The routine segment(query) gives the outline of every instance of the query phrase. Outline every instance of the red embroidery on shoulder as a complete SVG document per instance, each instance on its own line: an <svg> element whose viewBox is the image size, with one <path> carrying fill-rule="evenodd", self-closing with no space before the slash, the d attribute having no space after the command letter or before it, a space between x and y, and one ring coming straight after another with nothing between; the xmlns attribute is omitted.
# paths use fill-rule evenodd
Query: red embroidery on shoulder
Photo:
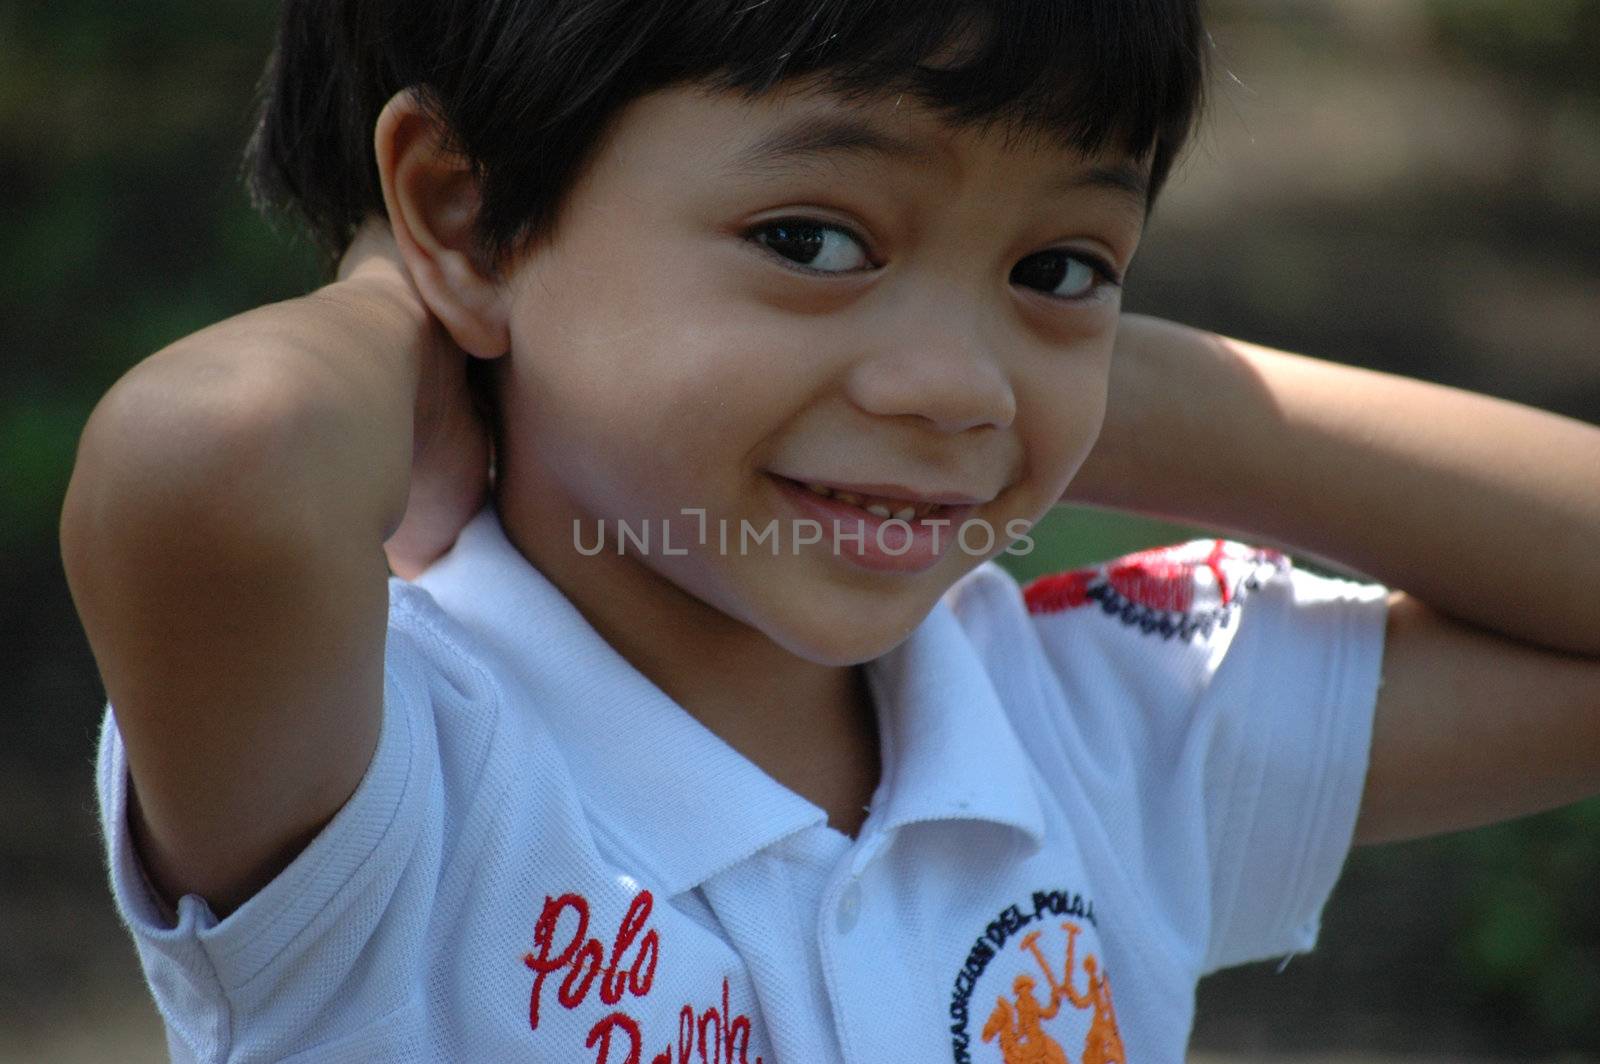
<svg viewBox="0 0 1600 1064"><path fill-rule="evenodd" d="M1090 600L1087 595L1090 584L1100 576L1099 570L1081 569L1042 576L1029 583L1023 590L1025 600L1030 613L1053 613L1086 605Z"/></svg>
<svg viewBox="0 0 1600 1064"><path fill-rule="evenodd" d="M1194 594L1193 564L1172 559L1155 551L1118 561L1107 570L1106 579L1115 590L1128 600L1153 609L1188 612L1193 604Z"/></svg>
<svg viewBox="0 0 1600 1064"><path fill-rule="evenodd" d="M1289 560L1280 552L1219 539L1200 540L1133 553L1096 566L1038 577L1023 588L1024 599L1030 614L1051 614L1099 603L1103 611L1146 633L1188 639L1198 632L1209 635L1215 626L1225 626L1242 593L1254 590L1275 571L1288 568Z"/></svg>

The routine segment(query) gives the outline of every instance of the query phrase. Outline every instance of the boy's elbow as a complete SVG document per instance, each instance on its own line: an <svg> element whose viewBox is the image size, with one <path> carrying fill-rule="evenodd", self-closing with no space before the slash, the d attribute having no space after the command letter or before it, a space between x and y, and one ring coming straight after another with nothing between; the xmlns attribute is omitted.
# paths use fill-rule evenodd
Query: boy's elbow
<svg viewBox="0 0 1600 1064"><path fill-rule="evenodd" d="M166 535L181 529L186 537L257 537L297 516L296 493L307 482L296 442L315 432L290 382L272 380L270 374L238 372L184 374L146 362L128 373L97 403L82 431L60 518L62 555L68 567L110 542L160 527Z"/></svg>

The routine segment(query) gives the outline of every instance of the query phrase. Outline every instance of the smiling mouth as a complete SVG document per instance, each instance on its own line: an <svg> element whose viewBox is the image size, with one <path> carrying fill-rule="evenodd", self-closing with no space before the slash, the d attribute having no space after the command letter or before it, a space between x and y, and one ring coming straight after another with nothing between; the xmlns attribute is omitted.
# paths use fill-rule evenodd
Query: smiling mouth
<svg viewBox="0 0 1600 1064"><path fill-rule="evenodd" d="M922 501L850 491L815 482L802 481L772 473L776 478L819 497L830 499L854 507L881 519L896 519L908 522L952 512L965 511L971 508L969 504L952 505L936 502Z"/></svg>

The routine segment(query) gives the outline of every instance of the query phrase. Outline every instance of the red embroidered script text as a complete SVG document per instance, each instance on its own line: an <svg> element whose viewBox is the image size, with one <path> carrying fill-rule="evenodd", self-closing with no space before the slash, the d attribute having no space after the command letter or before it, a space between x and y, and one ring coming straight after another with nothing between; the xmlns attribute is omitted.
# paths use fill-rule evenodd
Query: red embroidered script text
<svg viewBox="0 0 1600 1064"><path fill-rule="evenodd" d="M547 977L566 971L556 990L556 1001L569 1010L583 1005L598 978L600 1002L613 1007L620 1003L625 993L642 999L651 991L660 950L659 932L647 926L654 900L649 891L639 891L623 917L612 940L609 956L599 939L588 936L590 914L587 899L573 892L546 899L534 929L535 951L525 955L524 962L535 974L529 1002L530 1029L539 1028L542 994ZM720 1011L714 1004L699 1012L687 1003L680 1010L676 1043L652 1058L651 1064L690 1064L694 1059L719 1064L746 1064L751 1025L747 1015L731 1015L728 979L723 980ZM624 1055L620 1064L639 1064L643 1038L636 1019L616 1008L592 1025L584 1046L596 1051L596 1064L610 1064L613 1038ZM569 910L575 915L576 928L559 950L555 942L562 915ZM753 1064L763 1064L759 1055Z"/></svg>

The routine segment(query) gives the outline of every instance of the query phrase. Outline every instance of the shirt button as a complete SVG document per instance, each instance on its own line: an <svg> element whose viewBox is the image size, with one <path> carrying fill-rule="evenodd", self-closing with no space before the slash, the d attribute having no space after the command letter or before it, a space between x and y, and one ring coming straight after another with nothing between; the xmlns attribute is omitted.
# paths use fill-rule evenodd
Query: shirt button
<svg viewBox="0 0 1600 1064"><path fill-rule="evenodd" d="M838 904L836 916L836 927L840 935L848 935L857 923L861 902L861 891L857 882L852 881L844 891Z"/></svg>

